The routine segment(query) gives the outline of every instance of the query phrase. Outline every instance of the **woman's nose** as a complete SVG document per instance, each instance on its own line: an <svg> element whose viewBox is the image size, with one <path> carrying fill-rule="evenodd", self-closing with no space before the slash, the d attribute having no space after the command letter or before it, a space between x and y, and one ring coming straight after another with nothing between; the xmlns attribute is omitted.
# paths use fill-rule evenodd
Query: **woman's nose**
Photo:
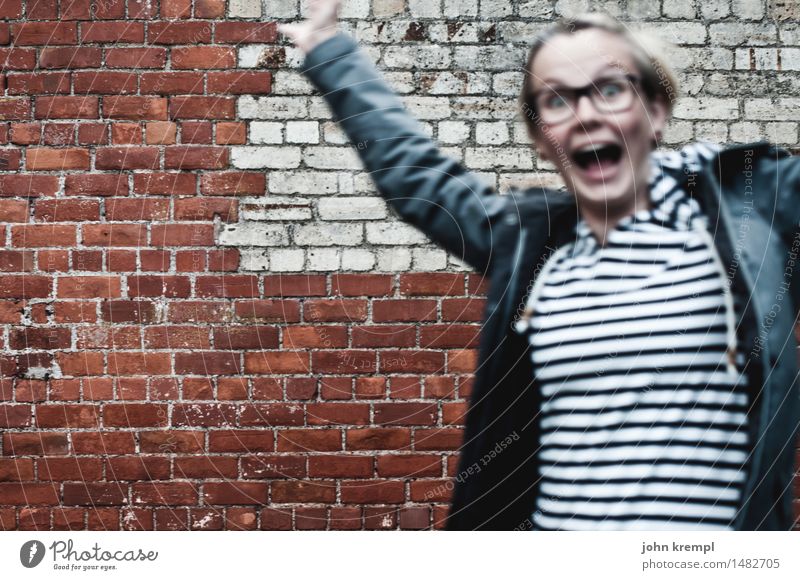
<svg viewBox="0 0 800 580"><path fill-rule="evenodd" d="M600 114L595 107L593 102L589 95L584 94L579 96L575 105L575 113L576 119L582 123L585 123L598 120Z"/></svg>

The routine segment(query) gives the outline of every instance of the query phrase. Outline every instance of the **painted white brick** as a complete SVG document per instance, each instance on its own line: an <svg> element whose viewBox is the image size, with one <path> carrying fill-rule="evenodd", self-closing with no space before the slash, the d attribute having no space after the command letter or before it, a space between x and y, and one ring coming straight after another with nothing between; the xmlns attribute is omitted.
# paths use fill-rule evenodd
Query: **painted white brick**
<svg viewBox="0 0 800 580"><path fill-rule="evenodd" d="M305 148L303 159L307 166L320 169L344 169L361 170L363 166L354 147L350 146L332 147L314 146Z"/></svg>
<svg viewBox="0 0 800 580"><path fill-rule="evenodd" d="M252 121L250 124L250 142L254 144L279 144L283 143L283 124L279 122L259 121Z"/></svg>
<svg viewBox="0 0 800 580"><path fill-rule="evenodd" d="M413 269L419 271L429 271L442 270L447 267L447 252L440 249L412 248L412 257Z"/></svg>
<svg viewBox="0 0 800 580"><path fill-rule="evenodd" d="M274 249L269 252L270 264L270 271L276 272L299 271L304 270L305 255L304 250L298 249Z"/></svg>
<svg viewBox="0 0 800 580"><path fill-rule="evenodd" d="M751 64L755 64L755 70L777 70L778 60L778 50L774 48L754 48L744 48L736 49L735 54L735 61L736 69L743 70L751 70Z"/></svg>
<svg viewBox="0 0 800 580"><path fill-rule="evenodd" d="M280 220L293 221L302 221L312 219L311 202L307 199L289 196L269 195L265 197L240 199L240 213L242 221L276 221Z"/></svg>
<svg viewBox="0 0 800 580"><path fill-rule="evenodd" d="M463 97L454 100L452 107L454 118L512 120L518 113L518 107L516 97Z"/></svg>
<svg viewBox="0 0 800 580"><path fill-rule="evenodd" d="M264 14L269 15L269 18L294 18L299 16L298 4L296 0L264 0L265 4L265 9Z"/></svg>
<svg viewBox="0 0 800 580"><path fill-rule="evenodd" d="M777 35L776 27L772 24L752 23L716 23L710 25L710 42L715 45L730 46L746 45L751 46L756 46L775 43Z"/></svg>
<svg viewBox="0 0 800 580"><path fill-rule="evenodd" d="M300 148L294 147L242 146L231 147L231 163L234 167L242 169L287 168L293 168L299 166L301 158Z"/></svg>
<svg viewBox="0 0 800 580"><path fill-rule="evenodd" d="M738 100L731 98L723 98L705 97L699 98L685 97L676 103L674 112L674 116L679 119L727 119L732 120L739 119Z"/></svg>
<svg viewBox="0 0 800 580"><path fill-rule="evenodd" d="M767 139L776 143L796 147L798 140L798 124L794 122L774 122L765 124L764 132Z"/></svg>
<svg viewBox="0 0 800 580"><path fill-rule="evenodd" d="M675 44L704 44L707 39L707 32L706 28L702 23L696 22L680 22L676 23L662 22L649 22L641 29L646 33L658 37Z"/></svg>
<svg viewBox="0 0 800 580"><path fill-rule="evenodd" d="M496 24L497 33L499 38L506 42L517 43L527 46L533 38L545 28L550 23L542 22L506 21L501 21ZM521 69L526 59L522 59L518 64L516 68ZM527 57L527 49L525 49L525 57Z"/></svg>
<svg viewBox="0 0 800 580"><path fill-rule="evenodd" d="M261 97L255 97L246 95L239 98L237 104L239 117L243 119L291 119L304 118L308 116L308 110L305 99L288 96L284 97L277 96Z"/></svg>
<svg viewBox="0 0 800 580"><path fill-rule="evenodd" d="M532 169L533 167L531 152L529 148L521 148L501 147L495 148L491 147L471 148L466 149L466 166L478 169Z"/></svg>
<svg viewBox="0 0 800 580"><path fill-rule="evenodd" d="M286 141L290 143L319 143L319 123L315 121L288 121L286 125Z"/></svg>
<svg viewBox="0 0 800 580"><path fill-rule="evenodd" d="M693 0L663 0L662 12L665 17L672 18L681 18L692 19L696 17L696 9Z"/></svg>
<svg viewBox="0 0 800 580"><path fill-rule="evenodd" d="M419 230L411 225L401 221L389 221L391 222L373 223L366 223L366 237L368 243L384 245L407 245L425 243L429 243L429 238Z"/></svg>
<svg viewBox="0 0 800 580"><path fill-rule="evenodd" d="M313 271L331 271L340 269L341 253L339 249L331 248L312 248L307 250L307 256L308 262L307 269Z"/></svg>
<svg viewBox="0 0 800 580"><path fill-rule="evenodd" d="M730 13L730 0L703 0L699 3L701 15L705 18L711 20L720 19L726 16Z"/></svg>
<svg viewBox="0 0 800 580"><path fill-rule="evenodd" d="M392 68L417 69L442 69L447 68L450 64L451 58L449 48L443 46L414 45L410 46L395 46L389 47L384 51L383 64L388 67Z"/></svg>
<svg viewBox="0 0 800 580"><path fill-rule="evenodd" d="M261 0L229 0L228 7L228 16L234 18L261 18Z"/></svg>
<svg viewBox="0 0 800 580"><path fill-rule="evenodd" d="M695 135L697 139L710 141L716 143L725 143L728 139L728 127L726 122L722 121L704 121L695 124Z"/></svg>
<svg viewBox="0 0 800 580"><path fill-rule="evenodd" d="M764 2L760 0L732 0L732 11L734 16L739 19L760 20L764 17Z"/></svg>
<svg viewBox="0 0 800 580"><path fill-rule="evenodd" d="M478 0L444 0L443 7L443 13L446 18L462 18L468 16L477 16L478 12Z"/></svg>
<svg viewBox="0 0 800 580"><path fill-rule="evenodd" d="M406 248L392 248L388 249L379 249L377 253L377 271L396 272L402 272L410 270L412 261L411 251Z"/></svg>
<svg viewBox="0 0 800 580"><path fill-rule="evenodd" d="M774 101L762 98L752 99L745 101L745 119L769 121L794 121L797 117L797 112L800 105L800 98L779 97Z"/></svg>
<svg viewBox="0 0 800 580"><path fill-rule="evenodd" d="M793 71L800 70L800 49L796 48L780 48L781 64L781 69L785 71Z"/></svg>
<svg viewBox="0 0 800 580"><path fill-rule="evenodd" d="M373 0L373 13L376 18L383 18L402 15L405 7L405 0Z"/></svg>
<svg viewBox="0 0 800 580"><path fill-rule="evenodd" d="M455 46L453 53L453 66L458 69L471 70L491 70L506 71L519 69L520 63L524 63L525 49L521 47L497 46L487 45L489 46Z"/></svg>
<svg viewBox="0 0 800 580"><path fill-rule="evenodd" d="M419 80L420 88L427 94L433 95L448 94L460 95L473 94L482 94L490 91L491 83L491 76L487 73L465 73L460 71L456 73L444 71L442 72L436 72L422 73Z"/></svg>
<svg viewBox="0 0 800 580"><path fill-rule="evenodd" d="M433 18L442 16L441 0L407 0L409 14L414 18Z"/></svg>
<svg viewBox="0 0 800 580"><path fill-rule="evenodd" d="M415 118L422 120L432 120L448 118L451 115L449 99L444 97L416 97L406 96L401 99L404 105Z"/></svg>
<svg viewBox="0 0 800 580"><path fill-rule="evenodd" d="M274 48L269 45L257 44L250 44L237 47L237 56L238 68L258 68L262 53L266 50Z"/></svg>
<svg viewBox="0 0 800 580"><path fill-rule="evenodd" d="M476 140L478 144L498 145L508 142L509 138L508 125L503 122L479 122L476 126Z"/></svg>
<svg viewBox="0 0 800 580"><path fill-rule="evenodd" d="M554 12L552 2L549 0L524 0L518 4L518 16L525 18L551 18Z"/></svg>
<svg viewBox="0 0 800 580"><path fill-rule="evenodd" d="M293 241L295 245L302 246L322 246L345 245L350 246L359 244L363 242L363 229L361 224L333 223L316 223L314 224L300 224L295 226L293 232Z"/></svg>
<svg viewBox="0 0 800 580"><path fill-rule="evenodd" d="M271 171L268 178L268 191L272 193L285 194L326 195L338 192L338 181L337 174L329 172L318 172L307 170L297 172Z"/></svg>
<svg viewBox="0 0 800 580"><path fill-rule="evenodd" d="M509 2L506 0L481 0L480 5L480 15L484 18L493 18L506 17L511 15L513 10L513 3Z"/></svg>
<svg viewBox="0 0 800 580"><path fill-rule="evenodd" d="M244 271L269 271L269 250L261 250L243 249L239 251L241 258L239 270Z"/></svg>
<svg viewBox="0 0 800 580"><path fill-rule="evenodd" d="M272 91L272 95L306 95L310 93L312 89L312 84L307 80L305 76L300 73L293 71L286 71L281 70L273 72Z"/></svg>
<svg viewBox="0 0 800 580"><path fill-rule="evenodd" d="M346 198L323 198L319 200L318 207L318 212L321 220L354 220L385 219L388 214L386 203L383 199L375 197L348 197Z"/></svg>
<svg viewBox="0 0 800 580"><path fill-rule="evenodd" d="M688 121L680 121L672 120L667 126L664 132L663 137L664 143L670 144L685 143L694 139L693 124Z"/></svg>
<svg viewBox="0 0 800 580"><path fill-rule="evenodd" d="M741 143L756 141L762 139L762 133L760 124L753 122L739 122L737 123L732 123L729 128L729 134L731 141Z"/></svg>
<svg viewBox="0 0 800 580"><path fill-rule="evenodd" d="M528 78L523 72L512 71L495 74L493 77L493 89L497 94L509 96L518 96L522 88L524 80Z"/></svg>
<svg viewBox="0 0 800 580"><path fill-rule="evenodd" d="M790 22L782 22L780 25L780 42L787 45L796 45L800 44L800 23L788 21Z"/></svg>
<svg viewBox="0 0 800 580"><path fill-rule="evenodd" d="M634 19L655 18L659 16L659 3L651 0L628 0L628 13L630 17Z"/></svg>
<svg viewBox="0 0 800 580"><path fill-rule="evenodd" d="M368 249L348 248L342 249L342 270L366 271L370 270L374 267L376 260L374 253Z"/></svg>
<svg viewBox="0 0 800 580"><path fill-rule="evenodd" d="M289 243L288 230L287 226L274 224L265 224L254 222L247 222L236 224L226 224L223 228L219 235L219 244L226 246L284 246Z"/></svg>
<svg viewBox="0 0 800 580"><path fill-rule="evenodd" d="M454 143L456 144L465 142L469 138L470 132L470 127L466 122L460 121L442 121L438 123L438 141L441 143Z"/></svg>

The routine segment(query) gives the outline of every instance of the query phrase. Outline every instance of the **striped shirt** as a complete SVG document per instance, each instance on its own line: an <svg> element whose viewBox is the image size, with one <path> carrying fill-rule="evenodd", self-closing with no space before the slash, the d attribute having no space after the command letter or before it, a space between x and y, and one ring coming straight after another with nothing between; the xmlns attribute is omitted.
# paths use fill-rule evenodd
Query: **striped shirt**
<svg viewBox="0 0 800 580"><path fill-rule="evenodd" d="M541 389L540 491L532 518L534 530L608 530L731 529L741 502L748 454L746 377L741 352L736 356L735 305L701 207L663 167L695 171L701 158L711 156L719 146L699 141L677 152L652 154L649 189L653 207L625 217L607 235L607 246L600 246L583 219L576 226L576 240L556 250L540 273L527 300L535 315L517 320L516 331L528 335L534 372Z"/></svg>

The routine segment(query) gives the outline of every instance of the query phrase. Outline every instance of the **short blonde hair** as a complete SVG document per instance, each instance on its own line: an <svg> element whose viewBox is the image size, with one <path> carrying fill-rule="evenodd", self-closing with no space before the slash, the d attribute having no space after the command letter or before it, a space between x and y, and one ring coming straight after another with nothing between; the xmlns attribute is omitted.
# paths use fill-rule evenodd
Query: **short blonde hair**
<svg viewBox="0 0 800 580"><path fill-rule="evenodd" d="M519 97L519 104L531 138L536 134L536 111L529 77L532 73L532 64L539 51L554 37L561 34L569 35L586 29L599 29L622 37L631 47L632 56L641 77L641 84L643 91L649 100L663 99L669 116L672 112L674 104L679 95L679 88L676 76L665 55L666 41L632 30L610 15L598 12L588 12L569 18L564 18L547 28L535 38L529 52L525 68L525 77Z"/></svg>

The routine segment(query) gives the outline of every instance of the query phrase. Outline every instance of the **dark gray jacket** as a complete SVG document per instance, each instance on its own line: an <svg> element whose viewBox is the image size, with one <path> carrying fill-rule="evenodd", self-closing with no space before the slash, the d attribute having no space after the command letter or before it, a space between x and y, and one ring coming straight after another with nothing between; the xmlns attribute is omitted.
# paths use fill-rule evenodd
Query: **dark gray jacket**
<svg viewBox="0 0 800 580"><path fill-rule="evenodd" d="M489 278L490 284L479 345L479 356L452 503L446 525L449 530L529 529L538 487L537 447L540 391L533 377L528 343L512 329L537 271L554 249L573 240L578 216L573 196L539 187L500 195L451 157L443 155L406 109L353 38L341 32L312 49L300 68L324 97L374 181L379 192L402 219L424 232L430 239ZM800 160L764 141L725 148L695 175L675 174L710 218L710 229L737 303L737 329L740 351L745 353L751 389L749 415L751 451L745 493L734 527L743 530L789 530L793 524L792 489L795 442L800 421L794 324L800 293L800 283L793 283L800 246Z"/></svg>

